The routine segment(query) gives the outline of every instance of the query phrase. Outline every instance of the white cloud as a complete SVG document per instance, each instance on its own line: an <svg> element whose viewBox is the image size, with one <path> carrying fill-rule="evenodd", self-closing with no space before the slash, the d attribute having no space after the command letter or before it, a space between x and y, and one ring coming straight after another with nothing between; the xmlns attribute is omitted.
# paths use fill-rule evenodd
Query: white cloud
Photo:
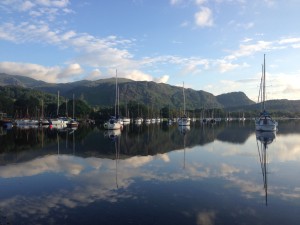
<svg viewBox="0 0 300 225"><path fill-rule="evenodd" d="M293 48L300 48L300 42L299 44L294 44L290 46Z"/></svg>
<svg viewBox="0 0 300 225"><path fill-rule="evenodd" d="M120 39L114 36L110 36L101 39L85 33L77 33L73 30L65 31L52 31L48 24L40 23L31 24L31 23L26 22L16 25L13 23L7 23L0 26L0 38L17 43L30 42L34 43L37 42L55 45L64 48L69 47L73 48L79 52L79 55L75 61L79 60L86 65L97 67L104 66L116 67L119 65L129 66L130 65L136 65L134 61L130 60L133 57L126 48L132 44L132 40L124 39Z"/></svg>
<svg viewBox="0 0 300 225"><path fill-rule="evenodd" d="M24 12L34 10L42 12L47 13L51 12L52 9L63 9L63 10L70 4L69 0L25 0L27 1L21 0L14 0L4 1L2 0L0 3L0 7L4 8L9 11L15 11Z"/></svg>
<svg viewBox="0 0 300 225"><path fill-rule="evenodd" d="M271 45L273 44L272 42L262 41L258 41L257 43L253 44L247 44L249 45L244 44L240 45L238 50L232 52L232 54L225 57L225 59L230 60L232 60L237 59L237 58L251 55L257 52L265 51L274 47Z"/></svg>
<svg viewBox="0 0 300 225"><path fill-rule="evenodd" d="M9 23L5 23L1 26L0 27L0 39L13 42L17 42L17 37L15 37L12 33L13 29L13 25Z"/></svg>
<svg viewBox="0 0 300 225"><path fill-rule="evenodd" d="M246 39L242 40L242 42L246 43L252 41L254 39L250 38L244 38Z"/></svg>
<svg viewBox="0 0 300 225"><path fill-rule="evenodd" d="M77 75L83 73L83 71L80 65L78 64L71 64L66 67L67 68L62 68L57 66L51 67L46 67L41 65L35 64L26 63L8 62L0 62L0 70L4 73L15 75L21 75L33 78L34 79L41 80L47 82L53 83L70 81L70 76L72 81L72 75Z"/></svg>
<svg viewBox="0 0 300 225"><path fill-rule="evenodd" d="M282 44L289 44L300 43L300 38L284 38L286 39L282 39L277 43Z"/></svg>
<svg viewBox="0 0 300 225"><path fill-rule="evenodd" d="M172 5L176 5L182 3L182 0L170 0L170 4Z"/></svg>
<svg viewBox="0 0 300 225"><path fill-rule="evenodd" d="M65 41L69 40L74 37L76 36L76 32L72 30L71 30L69 31L68 31L63 34L62 35L62 40Z"/></svg>
<svg viewBox="0 0 300 225"><path fill-rule="evenodd" d="M143 71L136 70L132 70L134 71L130 71L125 74L124 77L130 79L137 81L153 81L153 77L151 75L141 72Z"/></svg>
<svg viewBox="0 0 300 225"><path fill-rule="evenodd" d="M29 10L35 6L35 4L30 1L26 1L24 2L20 5L20 7L21 11L25 11Z"/></svg>
<svg viewBox="0 0 300 225"><path fill-rule="evenodd" d="M204 69L208 69L210 64L209 60L205 59L197 58L193 58L193 57L191 58L187 58L184 63L185 63L186 72L191 72L199 70L199 68L200 66L204 68Z"/></svg>
<svg viewBox="0 0 300 225"><path fill-rule="evenodd" d="M201 5L207 2L207 0L195 0L195 4L197 5Z"/></svg>
<svg viewBox="0 0 300 225"><path fill-rule="evenodd" d="M52 7L61 7L59 8L65 7L69 4L69 0L34 0L37 2L35 3L43 6Z"/></svg>
<svg viewBox="0 0 300 225"><path fill-rule="evenodd" d="M21 0L11 0L9 1L1 1L0 4L0 8L4 9L9 12L18 11L16 12L23 13L28 13L28 15L36 17L39 16L46 16L42 19L44 19L48 18L52 22L56 17L62 13L64 14L72 12L73 11L67 8L70 3L69 0L25 0L27 1Z"/></svg>
<svg viewBox="0 0 300 225"><path fill-rule="evenodd" d="M219 63L219 68L221 73L228 72L226 71L232 70L238 67L240 65L236 64L233 64L229 62L223 61L225 60L220 60Z"/></svg>
<svg viewBox="0 0 300 225"><path fill-rule="evenodd" d="M94 69L89 75L85 77L85 79L90 80L97 80L101 78L102 74L100 70L98 69Z"/></svg>
<svg viewBox="0 0 300 225"><path fill-rule="evenodd" d="M208 27L213 26L213 22L212 13L210 9L206 7L201 7L200 11L197 12L194 17L195 17L195 22L197 26L204 27Z"/></svg>
<svg viewBox="0 0 300 225"><path fill-rule="evenodd" d="M118 77L121 77L126 78L131 80L140 81L153 81L159 83L165 83L169 80L169 76L168 75L164 75L160 77L155 78L152 76L139 70L119 70L118 68ZM100 77L103 78L115 76L115 69L109 69L107 75Z"/></svg>
<svg viewBox="0 0 300 225"><path fill-rule="evenodd" d="M155 82L160 83L167 83L169 79L169 76L167 75L163 75L162 77L156 78L154 80Z"/></svg>
<svg viewBox="0 0 300 225"><path fill-rule="evenodd" d="M70 79L68 78L74 75L82 74L83 73L83 69L81 67L78 63L74 63L76 64L71 64L66 67L67 68L62 69L62 70L58 75L59 79L61 80L63 79L67 81L68 80Z"/></svg>
<svg viewBox="0 0 300 225"><path fill-rule="evenodd" d="M61 31L52 31L48 25L43 23L33 23L24 22L17 25L10 23L0 25L0 38L17 43L29 42L39 42L45 44L55 45L62 48L74 48L78 53L77 57L69 60L68 64L72 64L72 67L63 69L59 67L49 68L33 64L23 64L22 66L28 69L27 71L17 70L12 66L10 72L7 68L6 72L10 74L22 74L30 76L37 79L43 79L43 74L48 74L44 80L48 82L54 82L59 80L65 82L67 78L83 72L82 68L78 68L78 64L90 66L98 68L117 68L123 71L131 71L126 73L126 77L135 80L144 80L162 82L168 82L169 76L165 75L155 79L152 76L141 71L140 68L144 67L151 66L155 63L167 63L180 64L184 63L191 68L191 64L195 64L194 67L201 65L207 66L207 61L200 59L183 59L170 56L165 56L153 58L145 58L139 61L133 59L133 55L126 49L132 44L132 40L126 39L120 39L115 36L110 36L101 39L85 33L77 33L73 30ZM93 79L99 75L92 73L87 76L87 78ZM40 68L34 70L30 70L33 65ZM34 73L34 71L39 71L39 73Z"/></svg>

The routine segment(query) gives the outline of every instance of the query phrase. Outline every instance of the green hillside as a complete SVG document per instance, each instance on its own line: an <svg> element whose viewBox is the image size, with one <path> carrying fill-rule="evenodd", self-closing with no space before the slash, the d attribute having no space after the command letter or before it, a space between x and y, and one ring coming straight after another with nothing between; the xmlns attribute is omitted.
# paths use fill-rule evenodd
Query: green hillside
<svg viewBox="0 0 300 225"><path fill-rule="evenodd" d="M0 107L0 111L5 111L11 105L19 98L24 98L24 96L32 96L39 99L43 99L46 104L55 104L57 97L57 92L60 91L60 95L63 100L68 99L72 99L73 93L77 99L87 104L96 108L109 108L114 107L116 91L115 78L103 79L92 81L84 80L75 82L54 84L36 80L22 76L11 75L0 73L0 84L1 90ZM173 110L178 110L183 108L183 100L182 87L173 86L168 84L145 81L135 81L122 78L118 78L118 84L120 105L124 107L125 105L130 103L132 107L139 104L146 108L154 109L158 111L163 108L167 107ZM222 109L223 112L227 111L234 112L247 112L252 111L254 116L260 109L260 105L253 102L242 92L235 92L223 94L216 96L208 92L202 91L198 91L191 89L185 89L186 101L186 109L192 111L198 109L209 109L214 108ZM277 112L277 115L296 115L300 110L300 101L278 100L273 100L266 103L268 110L273 112ZM22 92L23 95L17 94Z"/></svg>

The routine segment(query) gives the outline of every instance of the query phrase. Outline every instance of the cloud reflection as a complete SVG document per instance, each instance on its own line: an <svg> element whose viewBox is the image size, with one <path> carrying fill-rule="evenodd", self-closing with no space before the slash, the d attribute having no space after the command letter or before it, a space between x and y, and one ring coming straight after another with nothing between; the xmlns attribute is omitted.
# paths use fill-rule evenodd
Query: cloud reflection
<svg viewBox="0 0 300 225"><path fill-rule="evenodd" d="M67 185L60 185L49 192L40 191L34 195L15 195L1 200L0 207L9 216L17 216L28 218L34 215L35 220L48 216L54 211L59 210L73 209L80 206L86 206L92 203L102 201L113 203L126 199L137 199L136 193L130 192L130 187L135 183L137 178L146 181L174 182L186 180L200 182L205 179L219 179L223 180L223 186L219 186L220 190L230 187L240 190L235 194L247 198L254 198L265 195L262 179L258 173L260 166L255 157L249 158L258 164L254 169L235 160L237 156L241 159L257 154L256 149L250 148L240 149L233 145L228 144L218 147L220 143L216 142L204 146L185 149L186 156L183 169L182 162L183 150L150 156L136 156L124 159L84 158L67 155L49 155L26 162L8 165L0 167L0 175L1 179L15 178L30 179L35 176L43 174L59 174L65 177ZM283 144L288 147L294 158L287 157L284 153L284 149L273 150L269 153L278 161L285 160L296 160L300 159L297 146L298 141L294 140L294 145L286 145L292 141L287 139L281 141L276 148L281 148ZM285 200L300 199L299 189L289 189L277 184L269 187L268 194L273 195ZM194 215L198 225L211 225L216 223L217 212L213 210L202 210ZM251 136L245 145L256 146ZM256 174L251 177L252 172ZM206 156L211 160L206 160Z"/></svg>
<svg viewBox="0 0 300 225"><path fill-rule="evenodd" d="M213 225L215 224L216 212L214 211L203 211L205 212L200 212L197 217L197 225Z"/></svg>

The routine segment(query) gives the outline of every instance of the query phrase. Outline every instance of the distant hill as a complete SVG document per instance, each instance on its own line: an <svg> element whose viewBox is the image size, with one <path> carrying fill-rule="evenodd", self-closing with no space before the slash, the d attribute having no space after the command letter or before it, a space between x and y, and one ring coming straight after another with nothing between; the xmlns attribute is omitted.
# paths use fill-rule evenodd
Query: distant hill
<svg viewBox="0 0 300 225"><path fill-rule="evenodd" d="M46 82L36 80L28 77L16 75L9 75L4 73L0 73L0 86L9 86L13 85L18 86L29 88L34 87L41 85L46 84Z"/></svg>
<svg viewBox="0 0 300 225"><path fill-rule="evenodd" d="M295 113L300 113L300 100L291 100L283 99L279 99L277 100L270 100L266 101L265 106L266 104L266 109L271 112L280 112L283 114L287 115L290 113L294 114ZM226 108L227 110L232 111L261 111L261 105L260 103L256 103L256 104L241 106L230 107Z"/></svg>
<svg viewBox="0 0 300 225"><path fill-rule="evenodd" d="M45 82L22 76L0 73L0 86L20 86L25 88L29 88L53 94L56 94L59 90L61 96L71 99L73 94L75 94L76 98L79 98L94 106L110 106L114 105L115 99L115 78L103 79L92 81L84 80L75 82L54 84ZM151 107L155 107L160 108L165 106L169 106L173 108L183 108L183 101L182 88L168 84L145 81L135 81L119 77L118 82L120 105L130 101L134 101L142 103ZM198 91L191 89L185 89L186 101L186 109L217 108L223 108L245 106L255 104L242 92L234 92L215 96L211 93L200 90Z"/></svg>
<svg viewBox="0 0 300 225"><path fill-rule="evenodd" d="M125 104L130 101L135 101L153 107L159 108L168 105L173 108L183 108L183 96L181 87L172 86L167 84L144 81L134 81L126 79L118 79L118 83L120 104ZM44 85L36 86L35 89L51 93L56 93L58 89L62 95L70 99L74 92L74 94L87 102L91 105L112 106L115 100L115 79L104 79L93 82L83 83L78 83L57 84L54 86ZM191 109L207 107L223 107L217 100L215 96L210 93L203 91L197 91L190 89L185 89L186 101L186 108Z"/></svg>
<svg viewBox="0 0 300 225"><path fill-rule="evenodd" d="M216 97L219 103L223 105L224 107L229 108L227 107L243 106L255 104L255 102L251 100L247 97L245 93L241 92L233 92L229 93L223 94L216 96Z"/></svg>

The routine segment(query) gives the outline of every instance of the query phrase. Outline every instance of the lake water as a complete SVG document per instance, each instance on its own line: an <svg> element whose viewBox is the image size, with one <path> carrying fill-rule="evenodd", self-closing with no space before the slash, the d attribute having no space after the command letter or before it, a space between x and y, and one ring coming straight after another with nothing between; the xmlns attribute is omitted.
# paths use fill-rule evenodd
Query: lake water
<svg viewBox="0 0 300 225"><path fill-rule="evenodd" d="M253 121L222 123L213 125L192 124L188 130L180 130L176 124L170 126L159 124L138 126L128 125L120 133L108 132L99 127L80 127L76 130L61 130L44 128L0 130L0 224L112 224L116 225L137 224L207 225L260 224L300 224L300 121L296 120L279 121L279 130L275 133L256 133Z"/></svg>

